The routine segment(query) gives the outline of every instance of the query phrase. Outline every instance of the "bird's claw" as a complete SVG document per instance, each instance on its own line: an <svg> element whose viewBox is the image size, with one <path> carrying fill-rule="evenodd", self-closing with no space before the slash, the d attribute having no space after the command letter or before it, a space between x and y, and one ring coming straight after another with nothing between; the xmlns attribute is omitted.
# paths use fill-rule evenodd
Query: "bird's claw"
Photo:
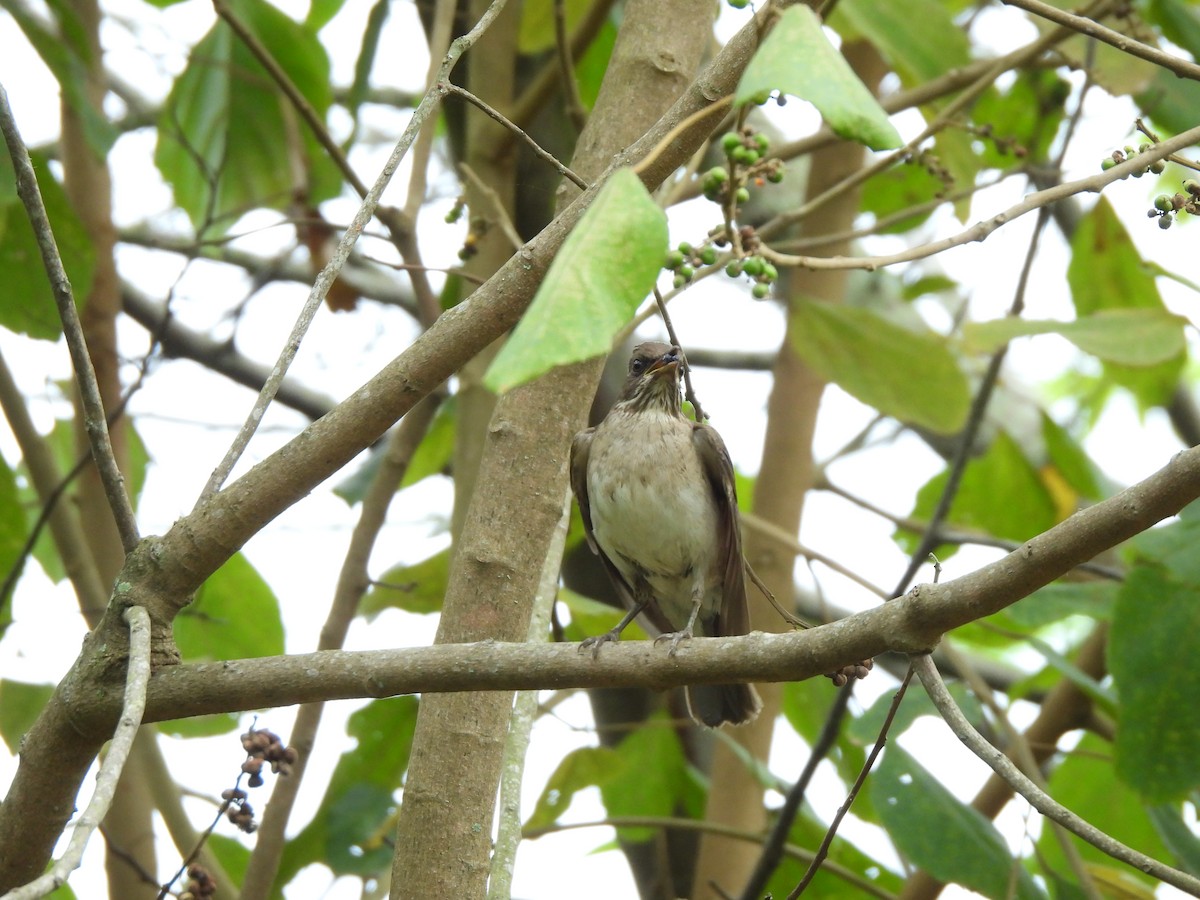
<svg viewBox="0 0 1200 900"><path fill-rule="evenodd" d="M658 635L654 640L655 645L664 640L670 641L670 647L668 651L668 656L673 657L676 653L679 645L682 641L691 639L693 635L692 629L686 628L676 632Z"/></svg>
<svg viewBox="0 0 1200 900"><path fill-rule="evenodd" d="M605 643L618 641L620 634L619 630L614 629L600 635L586 638L581 642L578 649L581 652L589 648L594 659L597 658L601 648Z"/></svg>

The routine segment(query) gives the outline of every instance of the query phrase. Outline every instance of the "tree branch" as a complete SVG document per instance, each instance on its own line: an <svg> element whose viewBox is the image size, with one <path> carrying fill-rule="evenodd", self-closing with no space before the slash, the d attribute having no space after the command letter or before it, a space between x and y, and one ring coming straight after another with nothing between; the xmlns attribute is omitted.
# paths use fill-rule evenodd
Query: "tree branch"
<svg viewBox="0 0 1200 900"><path fill-rule="evenodd" d="M104 406L75 303L72 289L61 259L29 155L12 114L6 91L0 85L0 123L13 165L18 193L34 233L61 320L83 407L85 425L94 458L124 551L128 553L137 545L139 538L136 521L112 447Z"/></svg>
<svg viewBox="0 0 1200 900"><path fill-rule="evenodd" d="M29 883L4 895L4 900L32 900L47 895L66 883L68 875L79 867L89 839L105 817L116 793L118 783L142 721L151 672L150 659L150 620L145 608L134 606L126 609L124 617L128 623L130 640L127 675L121 711L113 736L97 777L95 790L89 805L78 820L65 853L49 872Z"/></svg>
<svg viewBox="0 0 1200 900"><path fill-rule="evenodd" d="M913 664L932 701L957 737L973 752L1006 781L1037 810L1110 856L1195 897L1200 897L1200 878L1168 866L1117 841L1063 807L1026 777L1003 753L988 743L970 724L958 708L928 656L915 656Z"/></svg>
<svg viewBox="0 0 1200 900"><path fill-rule="evenodd" d="M1065 11L1036 0L1000 0L1006 5L1013 6L1092 38L1108 44L1123 52L1147 61L1172 72L1180 77L1200 81L1200 65L1162 51L1100 24L1092 19Z"/></svg>

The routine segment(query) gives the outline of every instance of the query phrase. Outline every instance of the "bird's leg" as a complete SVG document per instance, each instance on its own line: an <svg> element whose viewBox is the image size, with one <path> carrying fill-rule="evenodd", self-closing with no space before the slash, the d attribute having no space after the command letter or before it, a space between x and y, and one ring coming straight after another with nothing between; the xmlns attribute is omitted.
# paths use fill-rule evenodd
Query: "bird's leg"
<svg viewBox="0 0 1200 900"><path fill-rule="evenodd" d="M680 643L693 637L694 626L702 606L704 598L704 587L701 583L693 589L693 597L692 608L686 626L681 630L660 635L655 638L655 643L665 640L670 640L669 656L674 656Z"/></svg>
<svg viewBox="0 0 1200 900"><path fill-rule="evenodd" d="M605 643L618 641L622 632L648 605L650 599L648 596L639 599L614 628L600 635L586 638L580 643L579 651L590 648L594 659L598 656L600 649Z"/></svg>

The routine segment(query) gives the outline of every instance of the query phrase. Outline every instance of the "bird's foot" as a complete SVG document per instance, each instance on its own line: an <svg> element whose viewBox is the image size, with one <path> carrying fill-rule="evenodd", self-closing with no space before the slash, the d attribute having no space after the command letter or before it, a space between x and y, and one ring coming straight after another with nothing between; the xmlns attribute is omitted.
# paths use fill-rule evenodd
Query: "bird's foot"
<svg viewBox="0 0 1200 900"><path fill-rule="evenodd" d="M601 648L605 643L618 641L621 633L619 628L615 628L600 635L586 638L579 644L579 652L590 649L593 658L597 658Z"/></svg>
<svg viewBox="0 0 1200 900"><path fill-rule="evenodd" d="M690 640L693 636L693 631L690 626L686 628L676 632L658 635L654 640L655 645L664 640L670 642L670 647L667 654L672 657L676 654L679 644L685 640Z"/></svg>
<svg viewBox="0 0 1200 900"><path fill-rule="evenodd" d="M854 664L848 665L826 675L832 682L835 687L842 687L851 680L860 680L865 679L873 667L873 660L867 659Z"/></svg>

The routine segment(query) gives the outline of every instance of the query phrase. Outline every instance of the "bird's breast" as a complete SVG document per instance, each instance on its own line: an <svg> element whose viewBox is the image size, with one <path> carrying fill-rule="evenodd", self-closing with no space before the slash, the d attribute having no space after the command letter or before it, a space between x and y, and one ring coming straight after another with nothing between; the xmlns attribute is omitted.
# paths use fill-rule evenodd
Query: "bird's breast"
<svg viewBox="0 0 1200 900"><path fill-rule="evenodd" d="M706 581L716 557L717 515L714 497L692 443L692 426L688 421L674 416L642 412L606 421L593 438L587 474L593 532L602 549L629 578L635 573L626 570L635 567L646 580L661 586L666 581L683 581L689 593L697 577Z"/></svg>

